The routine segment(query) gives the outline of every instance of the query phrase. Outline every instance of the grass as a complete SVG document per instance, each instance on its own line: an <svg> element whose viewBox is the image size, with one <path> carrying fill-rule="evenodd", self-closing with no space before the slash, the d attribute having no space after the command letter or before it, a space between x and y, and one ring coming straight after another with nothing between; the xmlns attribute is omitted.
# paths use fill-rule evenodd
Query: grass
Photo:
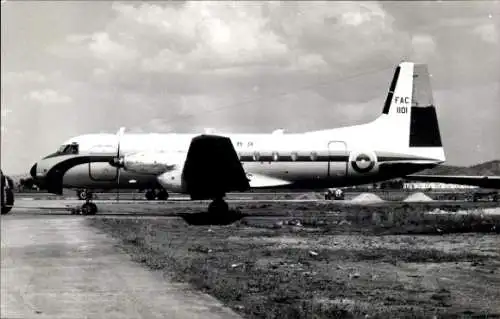
<svg viewBox="0 0 500 319"><path fill-rule="evenodd" d="M230 226L190 226L180 219L89 218L89 223L121 240L121 247L136 261L152 269L161 270L173 280L188 282L195 288L211 294L246 318L375 318L414 318L475 316L500 314L500 280L497 268L500 264L497 249L500 240L494 231L481 236L461 234L462 231L482 230L484 225L499 227L499 217L463 216L428 216L409 206L391 209L384 207L347 207L328 212L319 206L309 205L309 211L300 205L281 207L287 216L278 221L274 218L248 217ZM275 204L263 208L276 210Z"/></svg>

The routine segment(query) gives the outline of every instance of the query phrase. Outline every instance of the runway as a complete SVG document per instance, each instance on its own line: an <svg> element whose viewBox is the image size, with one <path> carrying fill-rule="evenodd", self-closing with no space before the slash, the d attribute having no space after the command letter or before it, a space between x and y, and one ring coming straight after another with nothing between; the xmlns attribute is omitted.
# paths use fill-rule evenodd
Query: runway
<svg viewBox="0 0 500 319"><path fill-rule="evenodd" d="M240 318L233 311L224 307L214 298L200 292L196 292L187 285L171 282L159 273L150 271L131 261L129 257L115 248L116 241L84 224L84 219L76 217L60 218L55 217L31 218L18 218L14 215L2 218L1 229L1 318L62 318L107 318Z"/></svg>

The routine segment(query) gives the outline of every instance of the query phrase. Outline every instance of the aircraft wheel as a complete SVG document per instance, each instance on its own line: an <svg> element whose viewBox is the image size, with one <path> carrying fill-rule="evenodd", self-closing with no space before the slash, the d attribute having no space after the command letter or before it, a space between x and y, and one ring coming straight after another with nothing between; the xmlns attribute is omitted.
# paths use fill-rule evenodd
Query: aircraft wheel
<svg viewBox="0 0 500 319"><path fill-rule="evenodd" d="M157 195L158 196L156 196L158 200L162 200L163 201L168 199L169 197L169 196L168 192L164 190L160 190Z"/></svg>
<svg viewBox="0 0 500 319"><path fill-rule="evenodd" d="M148 190L145 192L145 196L147 200L154 200L156 196L155 195L154 191L152 190Z"/></svg>
<svg viewBox="0 0 500 319"><path fill-rule="evenodd" d="M77 191L77 195L79 199L84 200L91 199L93 198L93 194L92 193L87 191L87 190L84 189L82 190Z"/></svg>
<svg viewBox="0 0 500 319"><path fill-rule="evenodd" d="M78 190L77 193L77 197L81 200L85 200L86 198L86 191L84 190Z"/></svg>
<svg viewBox="0 0 500 319"><path fill-rule="evenodd" d="M97 206L95 203L86 203L84 204L83 204L81 209L83 215L95 215L97 212L98 211Z"/></svg>

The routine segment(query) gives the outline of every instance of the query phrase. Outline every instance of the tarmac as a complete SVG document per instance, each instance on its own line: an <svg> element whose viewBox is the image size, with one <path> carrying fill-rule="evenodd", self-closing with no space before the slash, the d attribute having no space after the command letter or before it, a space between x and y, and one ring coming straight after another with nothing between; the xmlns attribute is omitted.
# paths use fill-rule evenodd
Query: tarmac
<svg viewBox="0 0 500 319"><path fill-rule="evenodd" d="M171 282L159 273L153 272L132 261L130 257L117 249L115 240L85 224L84 219L70 216L63 218L55 216L25 216L13 214L1 217L1 318L49 318L53 319L84 318L149 318L240 318L237 314L225 307L213 297L193 290L188 285Z"/></svg>

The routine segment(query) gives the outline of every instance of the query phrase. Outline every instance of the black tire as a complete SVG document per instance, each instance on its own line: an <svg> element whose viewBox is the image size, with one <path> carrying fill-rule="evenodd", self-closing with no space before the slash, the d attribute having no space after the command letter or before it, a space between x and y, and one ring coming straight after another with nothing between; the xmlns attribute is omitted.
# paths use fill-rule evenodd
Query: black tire
<svg viewBox="0 0 500 319"><path fill-rule="evenodd" d="M210 214L223 215L227 214L229 211L229 207L227 203L222 199L216 199L210 203L208 207L208 211Z"/></svg>
<svg viewBox="0 0 500 319"><path fill-rule="evenodd" d="M145 198L148 200L154 200L156 197L155 192L151 190L147 190L145 193Z"/></svg>
<svg viewBox="0 0 500 319"><path fill-rule="evenodd" d="M84 190L78 190L77 193L77 197L81 200L85 200L87 195L87 192Z"/></svg>
<svg viewBox="0 0 500 319"><path fill-rule="evenodd" d="M79 190L78 192L77 190L77 195L80 200L90 200L94 198L93 193L89 192L86 190Z"/></svg>
<svg viewBox="0 0 500 319"><path fill-rule="evenodd" d="M160 190L157 195L158 196L156 196L158 200L162 200L163 201L168 200L169 196L168 192L164 190Z"/></svg>
<svg viewBox="0 0 500 319"><path fill-rule="evenodd" d="M86 203L84 204L83 204L81 209L83 215L95 215L97 212L98 211L97 206L95 203Z"/></svg>

